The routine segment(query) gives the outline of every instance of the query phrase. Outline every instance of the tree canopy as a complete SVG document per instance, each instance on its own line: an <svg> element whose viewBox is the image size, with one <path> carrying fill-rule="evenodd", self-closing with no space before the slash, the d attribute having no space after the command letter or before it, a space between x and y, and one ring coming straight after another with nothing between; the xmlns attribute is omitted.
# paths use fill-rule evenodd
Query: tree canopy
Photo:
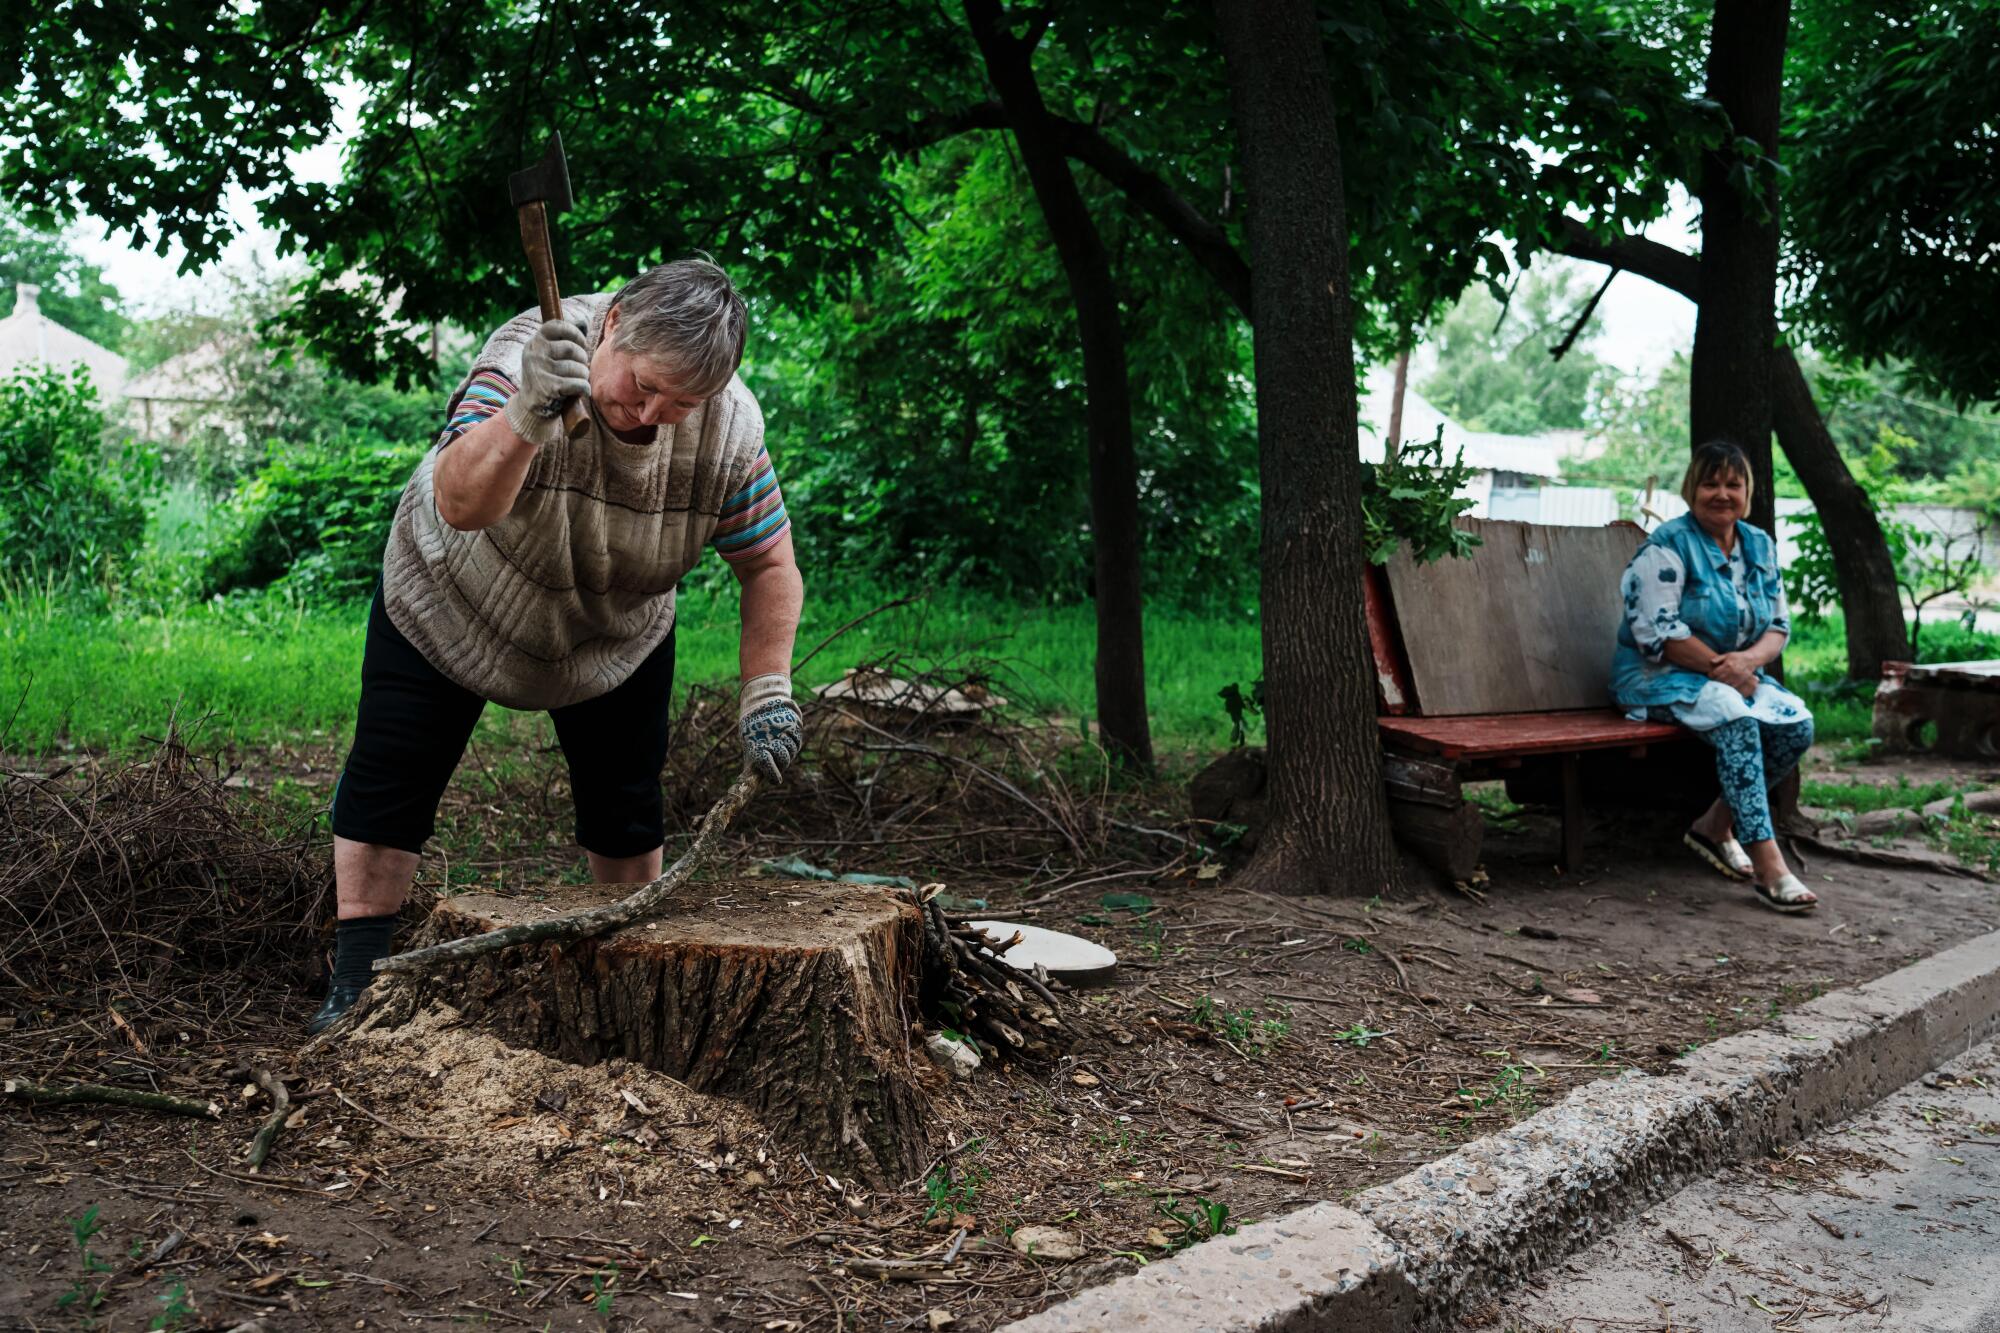
<svg viewBox="0 0 2000 1333"><path fill-rule="evenodd" d="M1560 359L1552 357L1594 295L1592 285L1573 274L1535 270L1526 274L1504 304L1482 288L1473 289L1428 331L1428 340L1436 349L1437 365L1419 388L1432 403L1471 429L1529 435L1547 430L1580 429L1586 425L1593 393L1612 376L1590 350L1600 331L1588 321Z"/></svg>
<svg viewBox="0 0 2000 1333"><path fill-rule="evenodd" d="M2000 378L2000 349L1989 328L2000 302L2000 116L2000 9L1981 3L1842 4L1810 6L1794 48L1785 157L1791 174L1785 190L1797 317L1815 344L1865 362L1894 361L1908 382L1964 405L1994 399Z"/></svg>

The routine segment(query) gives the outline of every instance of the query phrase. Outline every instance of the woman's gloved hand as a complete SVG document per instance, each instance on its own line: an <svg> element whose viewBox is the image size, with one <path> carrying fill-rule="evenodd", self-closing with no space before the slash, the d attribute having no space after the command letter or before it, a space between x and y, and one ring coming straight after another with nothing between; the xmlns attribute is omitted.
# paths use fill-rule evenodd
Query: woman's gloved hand
<svg viewBox="0 0 2000 1333"><path fill-rule="evenodd" d="M523 351L521 384L502 410L514 433L537 447L548 447L564 438L561 416L566 403L590 391L588 350L583 329L563 319L544 322Z"/></svg>
<svg viewBox="0 0 2000 1333"><path fill-rule="evenodd" d="M746 765L770 783L782 782L785 771L797 757L803 745L803 717L792 698L789 676L775 672L746 680L739 694L739 727Z"/></svg>

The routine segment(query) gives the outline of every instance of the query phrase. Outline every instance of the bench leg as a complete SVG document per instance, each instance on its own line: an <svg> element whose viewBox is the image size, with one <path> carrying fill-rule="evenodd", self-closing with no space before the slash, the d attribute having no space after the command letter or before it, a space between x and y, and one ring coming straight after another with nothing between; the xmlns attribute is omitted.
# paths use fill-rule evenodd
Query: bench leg
<svg viewBox="0 0 2000 1333"><path fill-rule="evenodd" d="M1561 810L1562 826L1559 868L1566 872L1580 867L1583 857L1583 816L1579 758L1576 754L1563 755L1560 761L1561 785Z"/></svg>
<svg viewBox="0 0 2000 1333"><path fill-rule="evenodd" d="M1390 817L1397 839L1452 882L1470 880L1478 866L1484 830L1484 818L1480 808L1463 799L1461 779L1455 764L1385 751L1383 764Z"/></svg>

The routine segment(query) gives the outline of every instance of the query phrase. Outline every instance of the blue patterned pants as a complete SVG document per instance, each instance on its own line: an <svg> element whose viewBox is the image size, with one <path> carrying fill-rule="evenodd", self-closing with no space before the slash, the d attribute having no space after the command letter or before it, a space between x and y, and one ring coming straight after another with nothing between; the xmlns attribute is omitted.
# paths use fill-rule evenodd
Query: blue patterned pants
<svg viewBox="0 0 2000 1333"><path fill-rule="evenodd" d="M1736 839L1745 845L1773 838L1767 790L1786 778L1809 748L1815 732L1812 719L1776 725L1745 716L1696 734L1716 751L1717 769L1723 797L1733 815ZM1653 720L1669 722L1677 721L1670 709L1659 707L1648 711Z"/></svg>

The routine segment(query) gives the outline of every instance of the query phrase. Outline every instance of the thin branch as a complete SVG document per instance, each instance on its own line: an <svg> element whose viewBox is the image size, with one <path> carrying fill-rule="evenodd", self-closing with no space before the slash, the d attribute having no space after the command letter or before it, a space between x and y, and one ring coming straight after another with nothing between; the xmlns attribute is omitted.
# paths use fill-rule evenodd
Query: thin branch
<svg viewBox="0 0 2000 1333"><path fill-rule="evenodd" d="M35 1105L108 1104L201 1118L218 1118L221 1112L220 1105L213 1101L202 1103L151 1092L102 1085L82 1084L51 1086L10 1079L0 1084L0 1096Z"/></svg>
<svg viewBox="0 0 2000 1333"><path fill-rule="evenodd" d="M290 1096L282 1081L260 1067L253 1072L254 1081L272 1098L273 1108L253 1139L246 1158L246 1165L253 1173L259 1170L267 1159L290 1111Z"/></svg>
<svg viewBox="0 0 2000 1333"><path fill-rule="evenodd" d="M1623 269L1614 262L1600 286L1589 300L1567 333L1558 345L1549 350L1553 360L1560 361L1570 350L1593 315L1605 292Z"/></svg>
<svg viewBox="0 0 2000 1333"><path fill-rule="evenodd" d="M887 602L854 618L831 633L792 667L794 677L820 652L847 632L869 619L883 612L913 603L925 597L929 593L918 593Z"/></svg>

